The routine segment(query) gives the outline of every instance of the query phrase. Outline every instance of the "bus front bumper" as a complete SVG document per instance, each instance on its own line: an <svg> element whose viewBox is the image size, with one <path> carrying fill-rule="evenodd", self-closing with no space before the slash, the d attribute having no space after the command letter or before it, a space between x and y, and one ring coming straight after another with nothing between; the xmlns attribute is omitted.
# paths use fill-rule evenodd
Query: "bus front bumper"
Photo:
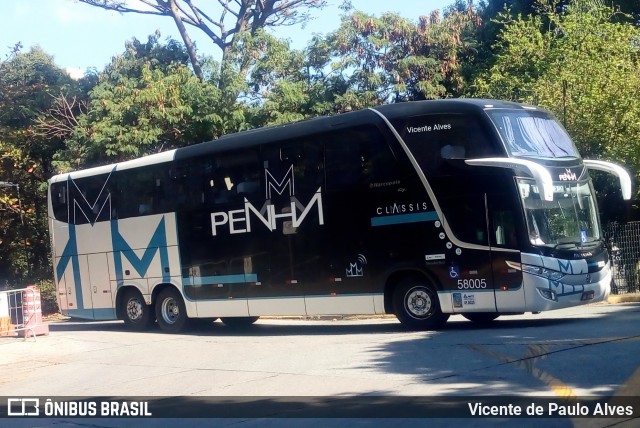
<svg viewBox="0 0 640 428"><path fill-rule="evenodd" d="M537 312L559 309L603 301L607 299L611 290L611 272L608 264L598 272L583 274L568 274L556 281L539 276L523 272L523 285L525 289L526 311Z"/></svg>

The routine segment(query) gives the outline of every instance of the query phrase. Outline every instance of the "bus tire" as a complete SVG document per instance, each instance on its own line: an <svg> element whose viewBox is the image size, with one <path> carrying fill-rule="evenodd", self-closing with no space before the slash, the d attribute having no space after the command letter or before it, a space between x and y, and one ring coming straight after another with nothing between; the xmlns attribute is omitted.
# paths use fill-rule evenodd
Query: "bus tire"
<svg viewBox="0 0 640 428"><path fill-rule="evenodd" d="M122 300L123 307L122 310L122 316L126 328L136 331L142 331L151 327L155 320L152 307L147 305L142 295L137 289L131 288L125 290Z"/></svg>
<svg viewBox="0 0 640 428"><path fill-rule="evenodd" d="M185 304L179 292L172 286L161 291L157 298L155 306L156 319L162 331L169 333L176 333L180 332L188 321Z"/></svg>
<svg viewBox="0 0 640 428"><path fill-rule="evenodd" d="M444 314L441 309L437 293L434 288L423 279L419 278L407 278L399 283L394 291L393 297L394 311L396 316L403 326L410 329L417 330L429 330L436 329L443 326L449 318L449 314Z"/></svg>
<svg viewBox="0 0 640 428"><path fill-rule="evenodd" d="M221 320L226 326L234 328L245 328L255 323L259 319L258 315L253 317L224 317L220 318Z"/></svg>
<svg viewBox="0 0 640 428"><path fill-rule="evenodd" d="M488 312L490 313L462 313L463 317L470 321L480 325L485 325L490 323L500 316L498 313L494 313Z"/></svg>

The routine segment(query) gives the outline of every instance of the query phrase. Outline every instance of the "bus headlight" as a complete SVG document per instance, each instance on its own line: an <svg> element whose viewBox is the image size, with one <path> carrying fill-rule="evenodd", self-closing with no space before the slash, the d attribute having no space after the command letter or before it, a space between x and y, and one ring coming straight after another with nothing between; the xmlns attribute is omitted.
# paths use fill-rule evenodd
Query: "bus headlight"
<svg viewBox="0 0 640 428"><path fill-rule="evenodd" d="M554 270L538 266L530 265L526 264L507 261L507 265L512 268L528 273L548 279L554 281L558 281L563 278L565 274L559 271Z"/></svg>

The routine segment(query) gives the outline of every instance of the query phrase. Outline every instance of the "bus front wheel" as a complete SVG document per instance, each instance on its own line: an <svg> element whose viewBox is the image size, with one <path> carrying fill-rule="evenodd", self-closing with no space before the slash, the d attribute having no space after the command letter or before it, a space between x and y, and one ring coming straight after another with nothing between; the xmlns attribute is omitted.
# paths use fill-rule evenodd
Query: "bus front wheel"
<svg viewBox="0 0 640 428"><path fill-rule="evenodd" d="M157 298L155 307L156 317L161 330L168 333L176 333L182 330L188 319L184 302L179 292L174 288L166 288L160 292Z"/></svg>
<svg viewBox="0 0 640 428"><path fill-rule="evenodd" d="M132 330L141 331L148 329L152 325L155 320L151 306L147 305L142 295L138 290L132 288L127 290L126 290L122 300L123 304L122 315L126 327Z"/></svg>
<svg viewBox="0 0 640 428"><path fill-rule="evenodd" d="M423 279L413 278L409 278L400 282L395 289L393 297L395 315L398 319L405 327L416 330L427 330L436 329L444 325L449 318L449 314L444 314L441 309L437 293L434 288Z"/></svg>

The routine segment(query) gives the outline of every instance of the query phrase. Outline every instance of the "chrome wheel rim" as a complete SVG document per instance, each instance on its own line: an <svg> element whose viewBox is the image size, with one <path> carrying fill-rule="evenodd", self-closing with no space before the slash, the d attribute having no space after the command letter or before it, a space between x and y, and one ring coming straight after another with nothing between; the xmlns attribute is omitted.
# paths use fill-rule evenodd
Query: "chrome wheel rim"
<svg viewBox="0 0 640 428"><path fill-rule="evenodd" d="M422 287L417 287L412 289L406 294L405 305L408 313L415 318L423 318L429 315L432 308L433 304L430 294Z"/></svg>
<svg viewBox="0 0 640 428"><path fill-rule="evenodd" d="M127 301L126 311L128 319L134 322L138 321L142 318L143 314L143 306L141 301L137 298L132 298Z"/></svg>
<svg viewBox="0 0 640 428"><path fill-rule="evenodd" d="M180 315L180 309L177 302L174 298L167 298L163 300L161 307L161 311L162 317L164 322L168 324L174 324L179 319Z"/></svg>

